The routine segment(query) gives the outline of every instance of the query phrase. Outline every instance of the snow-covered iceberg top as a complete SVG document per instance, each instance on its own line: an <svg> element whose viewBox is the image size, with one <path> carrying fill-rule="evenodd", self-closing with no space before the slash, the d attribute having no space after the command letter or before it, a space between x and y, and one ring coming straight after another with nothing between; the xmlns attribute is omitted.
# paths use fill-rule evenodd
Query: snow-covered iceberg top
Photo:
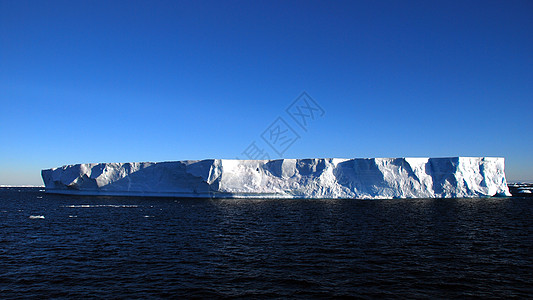
<svg viewBox="0 0 533 300"><path fill-rule="evenodd" d="M504 158L486 157L455 157L451 158L367 158L345 159L336 158L320 159L235 160L227 159L213 159L194 161L183 161L163 162L78 164L43 170L42 175L47 192L54 193L92 195L164 196L181 197L239 198L347 198L370 199L397 198L442 198L510 196L504 172Z"/></svg>

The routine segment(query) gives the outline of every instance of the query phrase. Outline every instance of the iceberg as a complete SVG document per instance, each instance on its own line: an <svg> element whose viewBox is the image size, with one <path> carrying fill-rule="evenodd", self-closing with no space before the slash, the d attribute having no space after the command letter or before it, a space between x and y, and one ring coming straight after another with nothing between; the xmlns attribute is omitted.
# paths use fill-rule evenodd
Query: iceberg
<svg viewBox="0 0 533 300"><path fill-rule="evenodd" d="M504 158L494 157L452 157L448 158L363 158L347 159L335 158L255 160L216 159L161 162L109 163L95 163L68 165L41 171L47 193L86 195L184 197L201 198L270 198L343 199L434 198L464 198L502 196L510 196L504 171Z"/></svg>

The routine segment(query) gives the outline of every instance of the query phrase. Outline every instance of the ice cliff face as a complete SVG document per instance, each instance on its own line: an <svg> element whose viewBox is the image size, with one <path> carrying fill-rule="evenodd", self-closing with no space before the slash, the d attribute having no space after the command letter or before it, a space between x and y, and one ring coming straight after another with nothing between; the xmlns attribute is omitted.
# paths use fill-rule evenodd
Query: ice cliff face
<svg viewBox="0 0 533 300"><path fill-rule="evenodd" d="M456 157L452 158L419 158L317 159L239 160L216 159L196 161L184 161L149 163L110 163L70 165L41 171L47 192L68 194L196 197L229 198L348 198L371 199L394 198L444 198L467 197L510 196L505 178L503 158L475 157Z"/></svg>

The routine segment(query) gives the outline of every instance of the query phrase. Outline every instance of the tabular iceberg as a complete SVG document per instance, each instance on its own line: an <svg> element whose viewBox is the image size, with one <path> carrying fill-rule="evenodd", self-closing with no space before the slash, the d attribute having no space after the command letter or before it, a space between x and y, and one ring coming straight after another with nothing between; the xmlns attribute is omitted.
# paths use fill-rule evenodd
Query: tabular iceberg
<svg viewBox="0 0 533 300"><path fill-rule="evenodd" d="M78 164L43 170L42 175L46 188L46 192L66 194L181 197L216 198L299 198L320 199L343 198L372 199L401 198L445 198L510 196L504 172L504 159L493 157L454 157L452 158L367 158L345 159L336 158L322 159L233 160L227 159L213 159L194 161L180 161L166 162Z"/></svg>

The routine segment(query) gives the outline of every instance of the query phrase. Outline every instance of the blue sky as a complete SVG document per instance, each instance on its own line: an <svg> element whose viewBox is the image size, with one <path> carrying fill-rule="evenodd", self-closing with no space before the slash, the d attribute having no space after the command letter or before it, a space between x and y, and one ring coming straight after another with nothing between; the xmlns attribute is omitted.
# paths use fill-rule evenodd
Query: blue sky
<svg viewBox="0 0 533 300"><path fill-rule="evenodd" d="M243 152L253 143L273 158L342 157L468 156L504 156L509 180L533 180L533 117L533 1L134 1L0 1L0 184L42 184L39 170L68 164L94 162L156 161L212 158L245 158ZM262 138L261 134L279 117L301 137L279 156ZM309 121L304 130L286 113L286 108L305 90L325 112Z"/></svg>

